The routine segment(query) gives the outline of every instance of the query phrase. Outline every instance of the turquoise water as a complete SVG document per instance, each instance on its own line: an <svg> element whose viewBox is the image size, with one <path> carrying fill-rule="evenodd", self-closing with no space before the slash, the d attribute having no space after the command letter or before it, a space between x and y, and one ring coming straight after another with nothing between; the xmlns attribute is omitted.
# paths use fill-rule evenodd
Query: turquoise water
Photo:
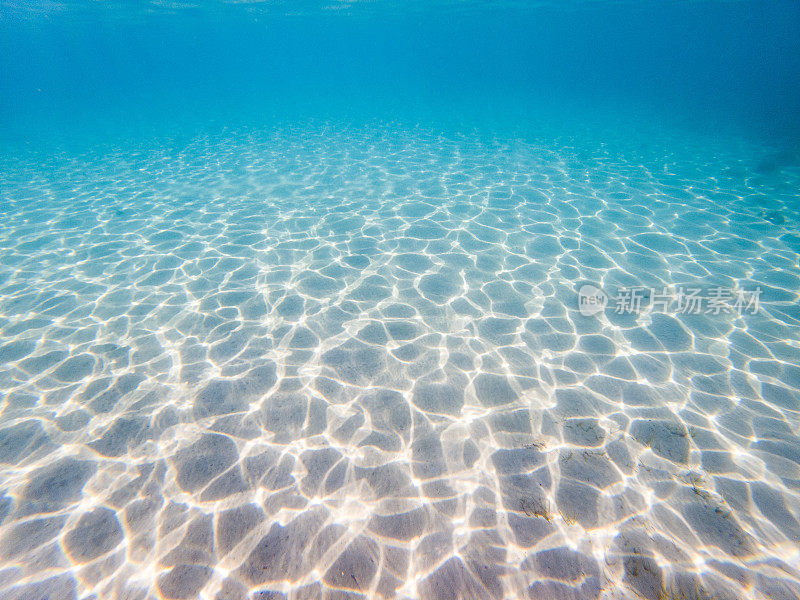
<svg viewBox="0 0 800 600"><path fill-rule="evenodd" d="M800 594L800 6L795 2L312 2L44 2L0 0L0 575L0 598L4 599L561 599L797 599Z"/></svg>

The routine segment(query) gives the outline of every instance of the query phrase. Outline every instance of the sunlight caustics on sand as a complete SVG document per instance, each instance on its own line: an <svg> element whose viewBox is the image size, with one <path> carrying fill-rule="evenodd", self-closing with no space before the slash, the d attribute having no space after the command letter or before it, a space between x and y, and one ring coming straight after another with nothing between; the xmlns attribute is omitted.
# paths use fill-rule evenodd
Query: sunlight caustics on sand
<svg viewBox="0 0 800 600"><path fill-rule="evenodd" d="M800 370L799 167L762 162L769 150L664 131L662 140L485 137L386 124L363 127L313 123L261 130L240 130L167 143L48 155L33 150L0 158L0 417L0 599L299 598L543 599L646 598L783 599L800 598ZM685 313L671 303L633 313L616 312L613 302L593 316L579 312L578 289L588 283L604 290L692 287L761 291L756 310Z"/></svg>

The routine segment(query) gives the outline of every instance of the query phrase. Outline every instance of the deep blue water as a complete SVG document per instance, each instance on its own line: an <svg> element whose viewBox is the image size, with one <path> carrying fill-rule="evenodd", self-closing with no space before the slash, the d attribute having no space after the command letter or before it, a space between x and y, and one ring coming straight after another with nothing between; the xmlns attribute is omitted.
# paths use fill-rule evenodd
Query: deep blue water
<svg viewBox="0 0 800 600"><path fill-rule="evenodd" d="M0 600L210 599L599 600L796 600L800 595L800 7L799 1L281 1L203 2L0 0Z"/></svg>
<svg viewBox="0 0 800 600"><path fill-rule="evenodd" d="M604 112L611 118L645 110L713 131L719 128L796 140L800 127L800 56L797 31L800 27L800 6L796 1L624 2L327 2L175 3L166 3L29 2L14 0L2 4L0 61L3 134L23 135L32 131L89 128L102 121L110 126L185 123L201 127L209 121L261 123L273 116L358 119L370 118L470 122L509 120L523 127L544 109L564 108L565 115Z"/></svg>

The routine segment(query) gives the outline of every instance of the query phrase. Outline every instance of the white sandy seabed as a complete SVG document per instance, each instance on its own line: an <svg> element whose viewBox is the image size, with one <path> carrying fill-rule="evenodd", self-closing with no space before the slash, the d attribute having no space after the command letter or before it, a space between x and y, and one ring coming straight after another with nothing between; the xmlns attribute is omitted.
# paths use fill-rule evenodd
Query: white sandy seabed
<svg viewBox="0 0 800 600"><path fill-rule="evenodd" d="M800 267L800 169L777 150L669 134L642 143L623 139L501 139L384 125L355 128L320 123L261 131L238 131L179 142L42 156L33 151L1 159L0 196L0 599L288 598L553 599L635 598L792 599L800 598ZM690 288L760 292L757 306L686 311L676 294ZM659 307L646 292L639 312L619 310L619 291L639 287L676 295ZM610 295L607 308L592 316L578 311L577 289L588 283Z"/></svg>

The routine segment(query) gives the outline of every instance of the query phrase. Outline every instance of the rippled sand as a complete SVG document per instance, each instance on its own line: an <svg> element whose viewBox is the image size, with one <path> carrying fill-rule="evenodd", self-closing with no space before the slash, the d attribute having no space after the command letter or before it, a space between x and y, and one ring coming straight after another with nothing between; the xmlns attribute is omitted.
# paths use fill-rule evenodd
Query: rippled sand
<svg viewBox="0 0 800 600"><path fill-rule="evenodd" d="M319 124L266 131L244 131L169 143L45 156L32 151L0 159L0 598L7 599L283 598L556 599L631 598L800 598L800 292L799 169L771 149L681 137L632 142L584 139L490 139L396 127L350 128ZM681 314L673 306L657 313L580 315L576 290L585 282L613 289L639 285L762 288L758 313Z"/></svg>

